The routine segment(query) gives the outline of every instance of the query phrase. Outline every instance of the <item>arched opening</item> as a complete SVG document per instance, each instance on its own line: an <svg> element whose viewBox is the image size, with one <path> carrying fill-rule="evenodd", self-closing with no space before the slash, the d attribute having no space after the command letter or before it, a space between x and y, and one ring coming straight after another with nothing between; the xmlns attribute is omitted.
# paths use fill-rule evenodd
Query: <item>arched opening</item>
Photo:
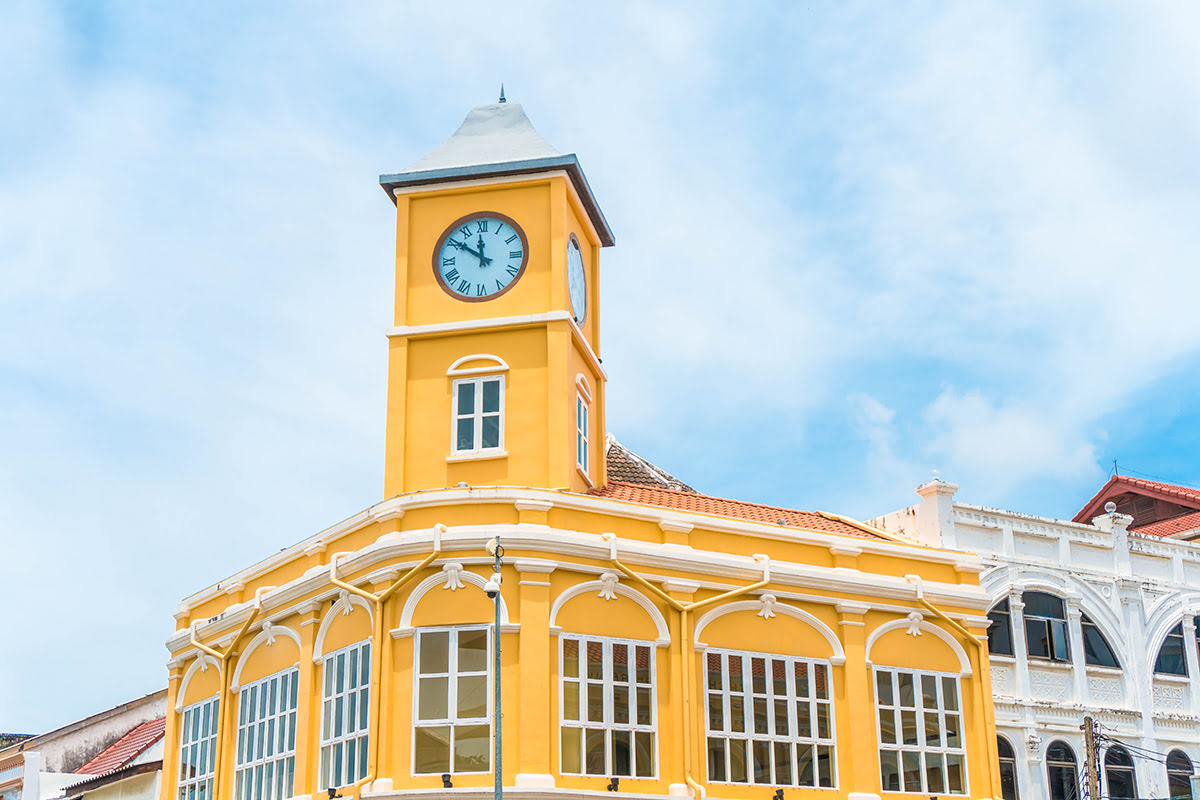
<svg viewBox="0 0 1200 800"><path fill-rule="evenodd" d="M1014 654L1009 603L1009 599L1005 598L994 606L987 615L991 623L988 629L988 648L990 654L1010 656Z"/></svg>
<svg viewBox="0 0 1200 800"><path fill-rule="evenodd" d="M1095 623L1084 612L1081 616L1081 627L1085 656L1085 661L1087 665L1117 668L1121 668L1111 647Z"/></svg>
<svg viewBox="0 0 1200 800"><path fill-rule="evenodd" d="M1070 662L1070 655L1065 610L1063 599L1050 594L1036 591L1027 591L1022 594L1027 648L1029 657L1061 662Z"/></svg>
<svg viewBox="0 0 1200 800"><path fill-rule="evenodd" d="M1014 751L1008 740L1002 736L997 737L999 769L1003 800L1018 800L1019 796L1017 782L1016 760Z"/></svg>
<svg viewBox="0 0 1200 800"><path fill-rule="evenodd" d="M1175 626L1166 636L1157 656L1154 669L1155 673L1184 676L1188 674L1187 670L1182 623Z"/></svg>
<svg viewBox="0 0 1200 800"><path fill-rule="evenodd" d="M1191 777L1193 773L1193 766L1189 757L1180 750L1173 750L1168 754L1166 762L1170 800L1193 800L1193 796L1191 784Z"/></svg>
<svg viewBox="0 0 1200 800"><path fill-rule="evenodd" d="M1057 740L1048 747L1046 756L1047 770L1051 800L1078 800L1078 776L1074 751L1065 743Z"/></svg>
<svg viewBox="0 0 1200 800"><path fill-rule="evenodd" d="M1117 745L1112 745L1105 754L1104 765L1106 788L1104 795L1113 800L1136 800L1137 794L1133 762L1127 750Z"/></svg>

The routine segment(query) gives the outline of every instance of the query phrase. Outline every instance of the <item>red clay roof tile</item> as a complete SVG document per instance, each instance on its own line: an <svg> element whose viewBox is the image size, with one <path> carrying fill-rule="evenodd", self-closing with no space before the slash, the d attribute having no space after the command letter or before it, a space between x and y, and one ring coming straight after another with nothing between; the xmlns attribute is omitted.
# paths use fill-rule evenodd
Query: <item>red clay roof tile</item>
<svg viewBox="0 0 1200 800"><path fill-rule="evenodd" d="M76 774L100 775L125 766L143 752L163 737L165 729L165 716L142 723L137 726L76 770Z"/></svg>
<svg viewBox="0 0 1200 800"><path fill-rule="evenodd" d="M628 502L770 524L783 524L783 526L873 539L890 540L886 535L874 533L865 525L860 528L841 519L816 512L810 512L702 495L693 491L684 491L641 485L611 480L607 485L591 493L595 495Z"/></svg>
<svg viewBox="0 0 1200 800"><path fill-rule="evenodd" d="M1200 511L1190 513L1146 524L1139 527L1129 529L1133 532L1144 535L1160 537L1168 537L1193 531L1200 531Z"/></svg>

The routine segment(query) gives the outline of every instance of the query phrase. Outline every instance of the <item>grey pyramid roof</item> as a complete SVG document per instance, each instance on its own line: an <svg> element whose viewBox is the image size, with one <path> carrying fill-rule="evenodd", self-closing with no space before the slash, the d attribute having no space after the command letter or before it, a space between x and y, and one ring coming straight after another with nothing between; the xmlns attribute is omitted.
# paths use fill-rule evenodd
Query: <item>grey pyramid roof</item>
<svg viewBox="0 0 1200 800"><path fill-rule="evenodd" d="M476 107L470 111L455 133L435 149L398 173L381 175L380 184L393 200L396 189L484 177L497 177L558 170L567 172L604 246L611 246L616 241L594 197L575 155L560 153L537 133L519 103L495 103Z"/></svg>

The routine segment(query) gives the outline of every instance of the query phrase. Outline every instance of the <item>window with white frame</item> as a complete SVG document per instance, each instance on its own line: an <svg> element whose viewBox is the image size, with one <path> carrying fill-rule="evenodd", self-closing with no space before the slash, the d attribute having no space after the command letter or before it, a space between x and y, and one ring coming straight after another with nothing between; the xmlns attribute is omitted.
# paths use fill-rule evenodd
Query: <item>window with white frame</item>
<svg viewBox="0 0 1200 800"><path fill-rule="evenodd" d="M453 454L458 455L497 453L503 451L504 405L505 377L494 375L460 379L453 381Z"/></svg>
<svg viewBox="0 0 1200 800"><path fill-rule="evenodd" d="M238 800L284 800L293 796L298 678L298 669L291 668L242 687L239 692L237 751L234 797Z"/></svg>
<svg viewBox="0 0 1200 800"><path fill-rule="evenodd" d="M371 641L363 641L328 654L324 657L323 678L324 684L319 771L319 781L321 790L349 785L366 776L367 766Z"/></svg>
<svg viewBox="0 0 1200 800"><path fill-rule="evenodd" d="M608 638L562 635L560 639L561 655L561 772L565 774L650 778L656 775L654 644L645 642Z"/></svg>
<svg viewBox="0 0 1200 800"><path fill-rule="evenodd" d="M875 668L875 676L882 787L884 791L929 794L965 794L967 790L959 683L957 676L901 669Z"/></svg>
<svg viewBox="0 0 1200 800"><path fill-rule="evenodd" d="M182 714L178 800L210 800L213 796L213 774L215 755L217 716L219 708L218 698L214 696L185 708Z"/></svg>
<svg viewBox="0 0 1200 800"><path fill-rule="evenodd" d="M588 434L589 426L589 406L582 395L577 394L576 423L577 432L576 447L576 463L578 467L586 476L589 471L589 438Z"/></svg>
<svg viewBox="0 0 1200 800"><path fill-rule="evenodd" d="M705 655L706 673L708 777L710 782L746 783L786 786L836 788L834 723L828 662L800 658L710 649Z"/></svg>
<svg viewBox="0 0 1200 800"><path fill-rule="evenodd" d="M489 717L490 694L489 689L490 642L489 629L485 626L418 630L416 638L416 713L414 717L414 774L457 774L489 771L491 732Z"/></svg>

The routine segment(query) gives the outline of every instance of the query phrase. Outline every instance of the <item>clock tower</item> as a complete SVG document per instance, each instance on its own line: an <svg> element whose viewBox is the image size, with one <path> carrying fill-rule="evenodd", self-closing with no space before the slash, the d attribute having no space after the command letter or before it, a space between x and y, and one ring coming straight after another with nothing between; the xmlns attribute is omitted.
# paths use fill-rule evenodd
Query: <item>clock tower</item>
<svg viewBox="0 0 1200 800"><path fill-rule="evenodd" d="M518 486L586 491L606 481L603 452L605 375L599 358L598 251L615 241L574 154L561 154L537 134L519 104L501 102L472 109L455 134L402 172L381 176L380 184L397 205L394 326L389 329L389 372L386 435L385 497L413 491L458 486Z"/></svg>

